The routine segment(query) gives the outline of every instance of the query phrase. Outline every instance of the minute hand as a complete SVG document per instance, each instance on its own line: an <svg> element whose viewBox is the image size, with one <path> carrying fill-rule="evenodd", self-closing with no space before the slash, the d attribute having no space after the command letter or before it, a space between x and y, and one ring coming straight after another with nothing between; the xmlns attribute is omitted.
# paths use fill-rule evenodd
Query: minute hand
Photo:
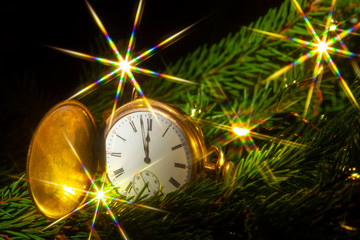
<svg viewBox="0 0 360 240"><path fill-rule="evenodd" d="M147 119L147 135L145 139L145 155L144 162L148 164L152 163L151 162L151 160L149 156L149 145L151 138L150 140L149 129L149 119Z"/></svg>
<svg viewBox="0 0 360 240"><path fill-rule="evenodd" d="M147 152L146 148L145 135L144 129L144 125L142 116L140 116L140 122L142 137L143 145L145 154L146 156L146 150Z"/></svg>

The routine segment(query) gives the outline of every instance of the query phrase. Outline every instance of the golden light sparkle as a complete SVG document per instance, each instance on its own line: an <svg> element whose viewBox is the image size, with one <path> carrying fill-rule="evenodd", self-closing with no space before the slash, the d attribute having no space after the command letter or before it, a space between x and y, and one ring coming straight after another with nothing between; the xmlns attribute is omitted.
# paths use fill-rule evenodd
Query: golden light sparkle
<svg viewBox="0 0 360 240"><path fill-rule="evenodd" d="M307 60L316 56L316 59L312 77L313 79L310 85L304 109L304 117L306 116L308 111L315 88L316 92L320 91L319 86L321 79L321 75L319 71L322 66L323 61L327 62L331 71L339 77L339 84L345 93L347 97L356 109L360 110L360 106L355 98L348 85L340 73L336 65L333 61L330 55L331 54L348 57L351 61L353 57L359 57L360 55L349 51L344 46L341 41L360 27L360 21L352 27L346 30L344 30L339 34L332 38L328 37L330 31L334 31L338 28L333 22L332 16L335 8L336 0L332 0L328 17L327 17L323 33L320 35L317 34L313 26L303 11L297 0L290 0L295 9L302 18L304 19L306 28L313 40L309 41L301 39L251 28L250 29L256 32L272 37L280 39L292 41L298 46L310 48L310 51L300 57L292 63L287 65L269 76L262 82L268 82L280 77L295 66L303 63ZM341 43L343 49L333 47L334 43Z"/></svg>
<svg viewBox="0 0 360 240"><path fill-rule="evenodd" d="M136 56L132 56L135 43L135 32L141 19L143 6L143 0L140 0L138 6L131 34L125 56L122 56L99 18L90 4L86 2L91 14L99 28L105 37L109 45L116 56L116 60L112 60L98 57L74 51L56 47L53 48L76 57L82 58L88 60L92 60L111 67L113 70L106 74L98 80L79 91L69 98L70 99L83 96L100 83L105 84L119 77L119 81L112 110L111 117L112 118L117 106L118 99L121 97L124 85L128 79L139 94L147 104L151 111L151 107L148 103L143 91L134 76L135 73L156 77L160 77L164 79L178 83L197 85L197 83L177 77L164 74L138 67L137 65L154 55L156 51L173 43L185 32L195 24L191 25L180 31L172 35L160 43Z"/></svg>
<svg viewBox="0 0 360 240"><path fill-rule="evenodd" d="M329 31L336 31L337 30L337 26L334 24L333 24L329 27Z"/></svg>
<svg viewBox="0 0 360 240"><path fill-rule="evenodd" d="M93 178L88 171L84 165L80 157L75 148L67 136L64 133L64 137L68 144L74 155L81 165L85 175L91 183L92 189L88 191L81 189L74 188L70 186L62 185L62 189L64 190L64 196L69 196L70 194L73 196L77 195L81 195L88 196L89 200L85 201L85 203L78 205L77 208L66 214L55 221L43 229L43 230L47 229L72 215L74 213L78 211L91 204L95 204L95 211L93 217L88 239L90 240L93 232L97 217L98 216L100 207L103 206L106 208L106 211L110 216L116 225L119 231L124 239L128 239L128 237L113 213L108 204L107 201L114 201L136 207L141 207L147 209L167 213L169 212L160 209L136 203L113 197L112 198L110 193L114 190L114 187L105 185L106 175L104 173L100 179L100 188L95 182ZM47 182L47 184L54 185L58 185L57 183Z"/></svg>
<svg viewBox="0 0 360 240"><path fill-rule="evenodd" d="M65 185L63 185L64 194L67 195L72 194L70 195L75 195L75 191L71 188Z"/></svg>
<svg viewBox="0 0 360 240"><path fill-rule="evenodd" d="M206 125L210 125L218 129L225 131L225 134L214 140L217 145L223 147L233 142L242 144L241 146L236 148L236 155L244 149L249 152L258 149L254 141L254 138L262 140L279 142L279 143L295 147L309 148L309 146L283 139L274 137L254 131L253 130L264 124L267 121L273 117L274 112L281 112L287 109L297 103L297 101L293 101L281 107L277 103L275 108L274 106L267 109L268 113L263 113L260 119L255 119L254 112L255 98L250 103L236 109L233 106L229 101L229 99L224 91L216 79L211 82L207 81L207 85L211 93L216 99L222 111L227 118L228 124L221 124L199 118L195 118L197 122ZM193 108L192 110L191 117L193 114ZM274 108L273 111L269 109Z"/></svg>
<svg viewBox="0 0 360 240"><path fill-rule="evenodd" d="M235 125L232 129L235 134L239 136L245 136L249 134L250 132L251 131L247 128L241 128L236 126Z"/></svg>
<svg viewBox="0 0 360 240"><path fill-rule="evenodd" d="M100 190L100 191L97 192L96 198L101 200L104 199L105 195L105 193L104 192Z"/></svg>
<svg viewBox="0 0 360 240"><path fill-rule="evenodd" d="M120 61L119 64L119 70L120 70L126 73L126 74L130 74L131 70L131 66L132 67L130 63L129 62L124 60L125 61Z"/></svg>
<svg viewBox="0 0 360 240"><path fill-rule="evenodd" d="M327 52L328 48L328 45L331 43L329 42L321 41L317 44L314 45L317 47L316 50L319 54L324 54L322 53Z"/></svg>

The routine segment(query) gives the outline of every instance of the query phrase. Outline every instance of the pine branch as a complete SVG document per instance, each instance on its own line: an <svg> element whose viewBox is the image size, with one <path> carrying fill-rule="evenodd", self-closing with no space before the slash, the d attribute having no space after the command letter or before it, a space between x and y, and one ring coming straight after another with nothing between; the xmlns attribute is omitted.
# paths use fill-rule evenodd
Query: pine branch
<svg viewBox="0 0 360 240"><path fill-rule="evenodd" d="M309 40L304 23L289 2L285 1L279 9L274 9L247 28L242 28L236 33L232 33L218 43L211 46L204 45L168 67L168 74L199 82L200 86L192 87L180 85L157 79L143 83L147 96L175 104L199 121L208 145L222 142L217 140L228 136L228 132L214 126L218 124L227 125L234 119L252 123L261 123L253 132L269 135L271 140L255 140L258 149L250 151L239 151L243 144L237 139L224 146L227 159L236 165L225 184L210 179L192 182L182 190L165 195L159 194L147 199L142 197L132 200L142 204L168 211L168 214L114 201L110 206L120 224L132 239L273 239L302 239L306 238L333 239L357 239L360 223L356 214L359 210L359 181L357 172L360 167L358 162L360 134L360 115L349 103L337 84L337 79L328 71L324 72L322 84L323 103L318 106L319 115L314 114L309 117L310 122L297 116L302 112L313 69L313 62L296 66L281 77L266 84L261 83L268 76L306 52L292 43L264 37L248 29L252 28ZM39 214L29 196L25 183L18 180L1 189L0 216L0 238L5 239L45 239L56 235L73 239L87 238L95 206L91 206L88 210L76 214L71 218L46 231L41 231L49 222ZM103 112L111 105L114 95L113 85L85 98L98 123L103 123ZM330 7L330 0L324 1L298 1L317 30L322 28ZM107 239L118 239L120 235L110 216L105 213L107 209L101 209L94 236ZM338 3L336 12L338 21L346 20L359 12L360 6L356 1L346 0ZM351 67L344 65L345 78L351 82L356 79ZM351 88L358 100L360 92L357 81L353 81ZM357 42L350 37L348 46L356 46ZM210 121L214 124L203 124Z"/></svg>
<svg viewBox="0 0 360 240"><path fill-rule="evenodd" d="M30 199L28 190L27 189L27 184L24 180L24 174L21 178L0 190L1 197L0 208L0 239L36 239L34 240L46 239L58 231L59 228L51 228L50 230L42 231L43 228L48 225L48 221L39 213L34 205L34 202Z"/></svg>

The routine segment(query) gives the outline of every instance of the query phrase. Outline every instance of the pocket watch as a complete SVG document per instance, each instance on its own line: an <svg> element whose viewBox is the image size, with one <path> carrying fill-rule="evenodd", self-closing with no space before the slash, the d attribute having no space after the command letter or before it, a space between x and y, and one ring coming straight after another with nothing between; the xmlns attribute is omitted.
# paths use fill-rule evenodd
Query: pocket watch
<svg viewBox="0 0 360 240"><path fill-rule="evenodd" d="M113 118L109 117L107 121L104 133L105 155L105 169L107 173L108 180L114 185L119 193L126 196L135 196L141 192L145 195L151 196L159 192L167 193L179 189L185 184L191 181L203 171L207 151L200 128L194 121L179 110L161 102L153 100L137 99L118 108L115 112Z"/></svg>
<svg viewBox="0 0 360 240"><path fill-rule="evenodd" d="M159 192L168 193L181 188L187 183L198 177L202 178L212 173L222 174L224 169L221 158L216 164L208 162L207 157L213 150L207 149L201 129L193 120L180 110L158 101L138 99L125 104L116 110L112 119L108 119L100 141L97 137L97 132L94 120L90 113L84 105L74 100L62 102L50 109L40 122L34 133L29 147L27 159L27 175L31 196L40 211L49 218L60 218L72 211L85 201L87 192L91 186L90 176L94 176L97 171L105 171L108 180L116 189L118 193L130 197L141 193L149 197ZM99 151L103 161L98 161Z"/></svg>

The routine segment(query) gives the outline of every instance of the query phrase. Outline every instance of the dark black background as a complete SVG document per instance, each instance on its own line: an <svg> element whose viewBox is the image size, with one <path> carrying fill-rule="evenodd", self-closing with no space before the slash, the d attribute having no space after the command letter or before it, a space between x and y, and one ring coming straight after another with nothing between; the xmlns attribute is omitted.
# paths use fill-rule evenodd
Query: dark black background
<svg viewBox="0 0 360 240"><path fill-rule="evenodd" d="M30 139L35 128L41 118L50 107L74 94L79 87L84 67L90 70L94 63L75 58L50 49L47 45L60 47L88 53L97 45L95 39L99 37L101 33L91 16L84 1L78 0L66 1L0 1L0 29L1 33L0 44L0 67L1 89L0 93L1 139L1 160L12 164L18 172L24 170L26 153ZM135 50L145 49L153 46L172 34L205 17L202 21L193 28L184 38L160 52L143 63L153 70L160 70L165 68L164 62L173 62L205 43L210 44L218 41L229 33L238 31L241 26L247 25L266 13L269 8L279 6L284 0L259 0L247 1L239 0L235 1L225 0L186 0L182 1L148 0L145 4L141 23L138 29ZM130 35L138 1L120 0L104 0L102 1L89 1L115 43L127 42ZM90 83L97 79L88 79Z"/></svg>

